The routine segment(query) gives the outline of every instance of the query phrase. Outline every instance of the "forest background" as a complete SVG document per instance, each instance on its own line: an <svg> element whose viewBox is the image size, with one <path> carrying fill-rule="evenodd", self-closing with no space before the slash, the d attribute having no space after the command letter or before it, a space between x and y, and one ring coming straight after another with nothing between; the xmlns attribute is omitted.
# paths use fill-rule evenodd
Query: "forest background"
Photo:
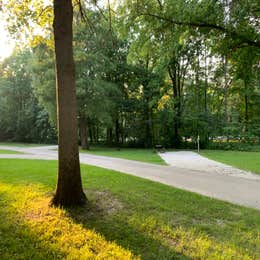
<svg viewBox="0 0 260 260"><path fill-rule="evenodd" d="M91 145L102 144L119 147L153 147L159 144L166 147L183 148L194 148L199 134L202 147L209 148L248 150L258 150L260 139L260 68L259 6L257 0L247 1L189 1L153 0L129 1L125 0L103 5L98 2L74 4L74 56L76 67L76 74L78 109L79 144L87 150ZM5 12L10 16L8 27L12 34L19 42L11 56L2 61L0 65L0 141L47 143L57 143L54 51L51 20L53 16L51 4L46 1L33 1L35 4L22 7L18 1L11 17L7 4Z"/></svg>

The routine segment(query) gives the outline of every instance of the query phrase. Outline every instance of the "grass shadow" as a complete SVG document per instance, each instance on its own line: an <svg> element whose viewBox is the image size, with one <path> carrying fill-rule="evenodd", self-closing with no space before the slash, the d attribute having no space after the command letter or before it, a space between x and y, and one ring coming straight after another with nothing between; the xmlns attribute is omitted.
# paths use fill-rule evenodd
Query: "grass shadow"
<svg viewBox="0 0 260 260"><path fill-rule="evenodd" d="M127 222L127 217L122 215L120 212L124 206L121 202L114 198L106 191L98 191L88 190L88 204L83 207L67 209L68 216L75 222L87 229L92 229L103 235L106 240L113 242L129 250L143 259L191 259L190 257L176 251L172 248L158 240L142 232Z"/></svg>
<svg viewBox="0 0 260 260"><path fill-rule="evenodd" d="M43 192L42 187L34 184L25 186L21 185L16 186L4 184L0 182L0 253L1 259L45 259L101 259L138 259L133 253L119 246L115 243L108 241L93 229L85 228L78 224L68 217L66 210L52 207L49 204L50 199L49 192Z"/></svg>

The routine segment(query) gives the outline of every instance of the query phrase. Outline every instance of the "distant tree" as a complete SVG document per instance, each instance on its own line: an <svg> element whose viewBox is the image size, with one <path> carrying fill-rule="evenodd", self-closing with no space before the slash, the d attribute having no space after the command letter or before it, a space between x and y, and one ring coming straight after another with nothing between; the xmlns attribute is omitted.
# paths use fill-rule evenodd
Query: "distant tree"
<svg viewBox="0 0 260 260"><path fill-rule="evenodd" d="M105 24L101 15L92 11L86 11L93 24L93 28L84 23L80 23L75 26L75 50L74 54L76 65L76 71L77 93L78 105L79 127L81 146L84 149L89 149L89 143L90 133L94 126L101 125L104 127L112 125L112 116L115 106L113 100L119 93L117 86L114 82L109 81L108 74L114 66L115 60L110 57L110 52L113 52L113 37L107 25Z"/></svg>
<svg viewBox="0 0 260 260"><path fill-rule="evenodd" d="M0 122L0 140L8 140L24 142L46 143L55 142L56 140L54 128L50 126L48 114L39 104L33 89L31 67L31 52L27 49L15 52L1 63L0 82L0 111L1 115Z"/></svg>
<svg viewBox="0 0 260 260"><path fill-rule="evenodd" d="M31 68L32 83L35 94L39 102L45 109L49 113L50 123L55 127L57 127L57 121L56 100L55 77L55 69L54 50L50 47L43 43L39 43L34 47L32 49L32 58L30 66Z"/></svg>

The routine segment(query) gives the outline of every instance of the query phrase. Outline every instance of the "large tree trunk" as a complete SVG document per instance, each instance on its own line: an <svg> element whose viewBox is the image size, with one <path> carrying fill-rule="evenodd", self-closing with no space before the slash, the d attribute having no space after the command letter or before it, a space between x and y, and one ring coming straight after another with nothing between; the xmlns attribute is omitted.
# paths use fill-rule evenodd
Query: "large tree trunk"
<svg viewBox="0 0 260 260"><path fill-rule="evenodd" d="M54 21L53 25L54 29L55 51L56 61L56 82L57 104L58 132L58 137L59 147L58 151L59 155L58 162L58 180L55 194L52 201L52 205L63 206L79 205L85 203L86 198L82 188L82 183L80 173L79 155L78 148L77 122L76 115L77 111L76 102L75 69L73 58L72 45L72 28L73 10L71 0L54 0Z"/></svg>

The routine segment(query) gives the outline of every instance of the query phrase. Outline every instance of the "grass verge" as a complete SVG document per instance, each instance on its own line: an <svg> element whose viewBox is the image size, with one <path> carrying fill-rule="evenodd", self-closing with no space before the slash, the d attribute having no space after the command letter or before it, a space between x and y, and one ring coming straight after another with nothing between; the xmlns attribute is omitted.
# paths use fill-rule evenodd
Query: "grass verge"
<svg viewBox="0 0 260 260"><path fill-rule="evenodd" d="M260 152L255 152L235 151L214 150L201 150L200 154L210 159L224 163L241 169L244 170L251 171L255 173L260 174Z"/></svg>
<svg viewBox="0 0 260 260"><path fill-rule="evenodd" d="M83 183L90 203L82 208L76 208L68 210L49 207L48 203L55 186L57 166L57 162L53 161L2 159L0 163L0 251L1 259L134 259L139 257L145 259L260 259L260 211L238 206L174 188L147 180L113 171L91 166L82 166Z"/></svg>
<svg viewBox="0 0 260 260"><path fill-rule="evenodd" d="M82 150L81 148L80 152L92 154L97 155L113 157L139 161L144 162L163 165L167 165L166 164L156 152L151 149L143 149L125 148L121 148L120 150L116 148L100 147L93 147L89 150Z"/></svg>
<svg viewBox="0 0 260 260"><path fill-rule="evenodd" d="M37 147L44 146L48 146L48 144L40 144L24 143L8 142L0 142L0 145L7 146L22 147L22 148L31 147Z"/></svg>
<svg viewBox="0 0 260 260"><path fill-rule="evenodd" d="M15 151L11 150L8 150L0 149L0 154L22 154L22 152Z"/></svg>

